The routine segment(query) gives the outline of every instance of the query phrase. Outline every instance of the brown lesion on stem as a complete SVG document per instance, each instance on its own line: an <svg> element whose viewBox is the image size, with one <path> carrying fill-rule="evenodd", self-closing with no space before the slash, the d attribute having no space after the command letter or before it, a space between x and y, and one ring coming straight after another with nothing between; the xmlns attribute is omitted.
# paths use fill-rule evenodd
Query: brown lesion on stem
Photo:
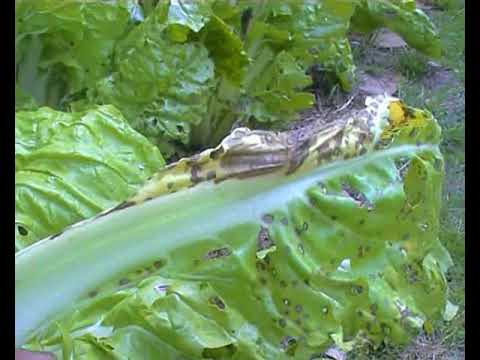
<svg viewBox="0 0 480 360"><path fill-rule="evenodd" d="M205 256L205 260L207 260L218 259L218 258L230 256L232 253L232 251L227 247L222 247L224 248L215 249L208 252Z"/></svg>
<svg viewBox="0 0 480 360"><path fill-rule="evenodd" d="M158 172L130 201L137 203L143 202L148 198L153 198L196 186L201 183L212 181L217 184L229 179L245 179L268 174L275 174L287 176L300 172L307 171L320 165L339 159L346 159L361 155L373 147L374 133L374 119L378 114L378 106L369 105L368 109L360 111L356 110L336 115L324 122L318 128L294 129L282 132L278 132L237 128L215 148L206 150L190 158L184 158ZM390 101L383 98L377 101Z"/></svg>

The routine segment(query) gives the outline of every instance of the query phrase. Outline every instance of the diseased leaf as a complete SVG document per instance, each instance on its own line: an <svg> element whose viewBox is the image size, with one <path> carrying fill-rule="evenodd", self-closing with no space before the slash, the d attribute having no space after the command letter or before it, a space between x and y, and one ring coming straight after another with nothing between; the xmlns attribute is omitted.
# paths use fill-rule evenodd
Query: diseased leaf
<svg viewBox="0 0 480 360"><path fill-rule="evenodd" d="M451 312L452 306L448 305L445 272L451 261L437 238L444 163L439 149L440 129L430 113L408 107L396 99L379 97L368 101L365 109L334 119L314 134L305 134L300 131L281 133L237 129L217 147L173 164L154 175L150 181L128 200L94 218L66 229L60 236L46 239L16 254L16 345L54 352L60 358L67 353L78 359L104 358L183 359L215 358L228 359L309 359L334 346L348 352L355 344L366 339L377 345L387 338L394 343L405 343L411 335L433 320Z"/></svg>
<svg viewBox="0 0 480 360"><path fill-rule="evenodd" d="M91 101L112 104L119 108L134 128L157 144L163 153L170 155L175 142L186 145L191 142L190 131L192 126L200 123L205 119L208 109L208 101L212 93L214 82L214 64L208 55L207 49L200 43L172 43L166 30L167 26L168 7L158 5L154 13L138 26L117 46L114 71L111 75L98 82L95 91L90 94Z"/></svg>
<svg viewBox="0 0 480 360"><path fill-rule="evenodd" d="M17 0L15 17L16 67L16 186L15 325L16 347L53 352L60 359L312 359L327 356L342 356L362 341L404 343L418 330L433 331L434 319L452 320L458 308L448 301L446 274L453 261L437 237L444 161L439 150L440 128L429 112L411 108L395 98L368 98L365 109L331 116L316 133L260 131L238 128L225 138L237 124L280 130L315 102L312 91L339 85L345 91L351 90L355 70L347 33L352 28L366 33L385 26L400 35L408 44L434 57L440 53L435 28L412 0L236 1L137 0L91 1ZM191 157L184 158L157 172L164 164L163 157L174 158L209 148Z"/></svg>
<svg viewBox="0 0 480 360"><path fill-rule="evenodd" d="M175 0L145 1L140 5L134 0L95 2L77 0L58 4L51 0L27 1L16 2L16 62L17 84L21 90L30 94L40 106L47 105L57 109L78 111L87 110L95 105L113 105L121 111L129 123L158 147L166 158L177 158L195 150L217 145L235 124L280 130L298 117L298 112L310 108L314 102L312 87L332 88L338 84L345 91L351 90L355 77L355 68L347 35L351 22L362 31L371 31L381 27L387 27L398 33L411 45L431 55L438 54L438 43L434 27L423 13L416 9L412 1L363 0L285 1L213 0L196 2ZM325 80L312 82L312 77Z"/></svg>

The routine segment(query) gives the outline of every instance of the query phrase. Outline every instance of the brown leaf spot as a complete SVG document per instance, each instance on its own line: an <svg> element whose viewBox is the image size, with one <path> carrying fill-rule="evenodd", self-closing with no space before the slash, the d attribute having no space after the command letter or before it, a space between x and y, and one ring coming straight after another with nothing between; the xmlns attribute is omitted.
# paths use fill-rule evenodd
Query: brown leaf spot
<svg viewBox="0 0 480 360"><path fill-rule="evenodd" d="M19 225L17 228L18 232L21 236L27 236L28 234L28 230L24 227ZM49 238L52 239L60 235L61 235L61 231L59 234L54 235Z"/></svg>
<svg viewBox="0 0 480 360"><path fill-rule="evenodd" d="M363 293L363 289L364 290L362 286L358 285L352 285L351 290L354 295L359 295Z"/></svg>
<svg viewBox="0 0 480 360"><path fill-rule="evenodd" d="M170 285L162 284L158 284L154 286L155 292L156 290L159 294L163 294L168 290L169 286Z"/></svg>
<svg viewBox="0 0 480 360"><path fill-rule="evenodd" d="M217 348L204 348L202 352L202 358L207 359L216 359L231 358L235 354L237 350L235 346L232 344L228 344L228 345Z"/></svg>
<svg viewBox="0 0 480 360"><path fill-rule="evenodd" d="M230 256L232 252L231 251L229 248L225 247L223 248L221 248L209 251L205 256L205 259L208 260L215 259L223 257Z"/></svg>
<svg viewBox="0 0 480 360"><path fill-rule="evenodd" d="M295 230L297 234L297 235L301 236L300 235L308 230L309 226L307 222L304 222L300 228L296 228Z"/></svg>
<svg viewBox="0 0 480 360"><path fill-rule="evenodd" d="M305 253L304 245L301 243L298 245L298 249L301 254L304 255Z"/></svg>
<svg viewBox="0 0 480 360"><path fill-rule="evenodd" d="M270 235L268 229L262 226L257 236L257 250L259 251L267 249L273 246L274 246L274 244L270 237Z"/></svg>
<svg viewBox="0 0 480 360"><path fill-rule="evenodd" d="M197 164L193 164L191 167L191 180L193 184L195 184L200 182L204 179L198 175L201 169L199 165Z"/></svg>
<svg viewBox="0 0 480 360"><path fill-rule="evenodd" d="M221 310L224 310L225 308L226 307L224 302L218 296L214 296L209 299L209 301L210 303L216 306Z"/></svg>
<svg viewBox="0 0 480 360"><path fill-rule="evenodd" d="M213 170L209 171L208 171L206 175L206 179L209 180L215 179L216 177L216 172Z"/></svg>
<svg viewBox="0 0 480 360"><path fill-rule="evenodd" d="M219 147L219 148L212 151L209 156L213 160L218 159L225 151L223 147Z"/></svg>
<svg viewBox="0 0 480 360"><path fill-rule="evenodd" d="M344 184L342 187L342 189L346 194L348 196L358 203L360 207L364 207L368 210L372 210L373 208L373 204L368 200L364 194L358 191L352 187Z"/></svg>
<svg viewBox="0 0 480 360"><path fill-rule="evenodd" d="M294 337L290 336L287 336L283 337L280 343L281 348L286 354L290 356L294 356L297 348L298 344L297 340Z"/></svg>
<svg viewBox="0 0 480 360"><path fill-rule="evenodd" d="M161 268L165 265L166 261L161 259L156 261L153 264L156 269L160 269Z"/></svg>

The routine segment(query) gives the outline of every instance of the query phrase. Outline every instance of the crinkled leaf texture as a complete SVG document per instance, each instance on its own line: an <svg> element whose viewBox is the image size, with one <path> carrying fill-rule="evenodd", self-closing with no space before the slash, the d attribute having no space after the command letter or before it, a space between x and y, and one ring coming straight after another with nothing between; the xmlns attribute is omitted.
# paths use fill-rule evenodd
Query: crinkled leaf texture
<svg viewBox="0 0 480 360"><path fill-rule="evenodd" d="M238 128L217 147L173 164L156 174L135 196L92 219L72 226L54 238L48 238L16 254L16 345L55 352L60 359L94 359L308 359L321 354L331 343L348 350L363 337L378 345L384 338L401 344L426 321L446 313L451 318L444 273L452 261L438 239L438 222L444 161L439 150L440 128L428 112L412 109L395 99L381 97L369 100L366 109L334 119L313 135L303 132L275 133Z"/></svg>
<svg viewBox="0 0 480 360"><path fill-rule="evenodd" d="M34 111L17 112L15 119L15 219L16 233L15 238L16 250L21 249L36 241L60 231L67 226L96 214L114 205L132 194L154 173L165 164L157 148L149 143L147 139L131 128L118 110L111 106L103 106L81 113L64 113L44 107Z"/></svg>
<svg viewBox="0 0 480 360"><path fill-rule="evenodd" d="M320 2L302 1L288 1L276 2L272 1L261 3L249 0L243 0L238 3L243 9L252 8L252 18L249 23L246 34L245 46L250 56L256 60L252 66L255 70L257 64L269 65L262 62L266 49L278 55L286 51L295 61L299 67L299 76L304 75L310 66L317 64L326 72L331 73L346 90L350 88L354 72L353 60L348 42L346 38L350 19L354 12L356 0L345 0L341 1L329 0ZM305 86L302 82L296 87L290 87L290 91L297 91L299 96ZM283 108L276 111L270 110L272 114L281 117L280 113L284 113ZM282 89L287 96L290 94ZM295 108L289 110L294 112Z"/></svg>
<svg viewBox="0 0 480 360"><path fill-rule="evenodd" d="M42 0L31 1L25 0L17 0L15 4L16 56L16 69L17 81L22 90L29 91L40 104L52 106L57 108L82 91L92 86L101 78L109 73L115 43L126 31L134 16L135 1L125 0L99 2L78 0L68 1Z"/></svg>
<svg viewBox="0 0 480 360"><path fill-rule="evenodd" d="M193 2L176 0L144 1L141 8L135 0L99 2L78 0L63 2L48 0L28 1L17 0L16 5L16 66L18 86L35 98L40 106L46 105L59 109L85 110L96 104L112 104L119 109L134 128L158 146L165 157L176 158L195 149L216 146L237 122L254 127L282 128L297 117L299 112L312 106L316 98L308 89L312 84L312 77L306 73L315 74L315 87L328 88L338 83L345 90L350 90L354 79L354 64L347 35L351 18L359 30L368 31L385 26L401 34L409 44L429 54L438 53L438 41L433 26L427 17L415 8L413 1L359 0L288 1L214 0ZM18 105L25 102L18 91Z"/></svg>
<svg viewBox="0 0 480 360"><path fill-rule="evenodd" d="M159 145L162 153L170 150L172 142L186 145L191 143L190 131L192 126L200 124L207 116L209 99L212 95L215 81L214 63L210 57L207 48L199 42L185 42L191 29L187 25L196 24L195 18L185 19L185 14L172 12L172 7L160 6L144 22L131 31L127 37L118 44L115 57L114 72L109 76L98 82L94 92L90 95L92 101L116 105L131 123L133 127ZM203 26L204 19L200 14L197 20L201 22L193 29L197 30Z"/></svg>

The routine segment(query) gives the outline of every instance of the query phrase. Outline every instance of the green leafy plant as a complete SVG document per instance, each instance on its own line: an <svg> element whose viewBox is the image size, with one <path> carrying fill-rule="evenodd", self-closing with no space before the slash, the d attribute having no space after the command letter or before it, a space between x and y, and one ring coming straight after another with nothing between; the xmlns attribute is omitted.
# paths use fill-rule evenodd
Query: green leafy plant
<svg viewBox="0 0 480 360"><path fill-rule="evenodd" d="M411 14L413 8L393 4L374 7L371 2L341 1L326 1L321 4L300 1L272 2L240 1L236 3L217 1L184 4L178 1L147 2L141 6L134 1L92 2L74 0L60 3L52 0L16 1L16 110L30 110L29 114L17 113L18 125L27 124L44 118L73 119L92 111L100 104L116 107L120 112L113 115L110 121L126 129L123 118L132 126L131 136L139 138L133 130L143 135L161 151L154 156L170 159L216 144L228 133L234 123L246 123L251 127L280 129L303 109L310 107L314 100L313 94L305 90L312 82L306 71L314 65L317 70L327 74L331 83L338 82L347 90L353 79L353 63L346 35L350 18L361 18L367 13L371 28L376 26L372 19L382 18L384 12L393 8L404 17L395 22L395 29L402 31L413 21L424 24L425 31L417 33L430 39L429 46L437 47L428 19ZM70 223L93 215L127 195L120 191L103 193L104 201L90 204L88 210L78 208L78 203L84 203L83 190L68 197L58 195L72 214L64 213L57 222L33 215L19 197L16 202L18 223L29 235L16 237L17 249L59 230ZM62 176L74 176L83 167L80 161L62 170ZM33 177L25 177L15 188L36 188ZM70 148L62 129L57 138L58 148ZM118 169L117 176L130 180L137 166L133 166L130 171ZM95 172L82 172L86 183L98 182ZM43 230L33 230L31 221L21 220L24 216L35 217ZM45 110L33 111L44 104L66 113ZM104 128L98 128L97 139L108 136ZM135 183L137 187L148 174L148 170ZM26 141L17 128L18 142ZM51 191L61 193L66 189L58 190L54 184ZM124 180L129 189L133 189L129 180ZM16 151L16 158L26 155ZM35 202L33 192L28 201ZM112 152L111 162L117 156Z"/></svg>
<svg viewBox="0 0 480 360"><path fill-rule="evenodd" d="M135 359L276 359L320 357L330 345L348 351L360 343L404 343L422 327L430 329L435 318L451 319L457 308L448 301L446 273L452 261L438 239L440 204L444 166L440 148L440 129L431 113L411 108L393 98L368 99L365 110L341 114L316 131L297 130L278 132L314 103L313 86L349 90L354 82L354 64L347 33L351 30L367 33L384 26L400 34L408 44L429 56L439 55L439 42L432 24L411 0L239 1L92 1L16 0L16 54L15 243L16 347L53 352L60 359L130 358ZM239 124L268 130L231 129Z"/></svg>
<svg viewBox="0 0 480 360"><path fill-rule="evenodd" d="M146 2L141 6L134 1L88 2L78 0L59 3L49 0L21 1L16 2L16 59L17 81L22 91L30 92L39 104L67 110L85 110L96 104L111 104L119 109L134 128L155 143L166 158L178 157L207 146L215 146L230 130L234 123L243 122L256 127L280 128L297 117L298 112L313 106L314 96L305 90L312 82L307 73L313 67L324 73L332 84L339 83L344 90L349 90L354 80L354 64L347 36L351 20L356 30L366 32L384 26L400 33L410 45L432 56L438 55L439 45L433 26L425 15L410 5L401 5L394 1L329 0L318 3L307 1L253 1L249 0L192 2L173 1Z"/></svg>
<svg viewBox="0 0 480 360"><path fill-rule="evenodd" d="M118 110L111 106L103 106L81 113L66 113L43 107L34 111L18 111L15 117L15 246L17 251L76 222L92 216L124 199L134 192L155 172L165 164L159 150L144 137L132 129Z"/></svg>
<svg viewBox="0 0 480 360"><path fill-rule="evenodd" d="M278 133L237 129L217 147L180 161L159 172L131 198L94 218L75 225L16 254L16 346L24 344L30 349L51 351L64 358L130 357L148 359L164 358L257 359L307 358L320 353L333 344L347 351L359 341L370 341L378 345L386 339L398 343L405 343L411 334L440 316L450 319L456 308L448 302L445 274L452 261L438 240L443 161L439 150L440 128L428 112L408 108L396 99L380 98L368 100L367 109L337 119L309 137L300 132Z"/></svg>

